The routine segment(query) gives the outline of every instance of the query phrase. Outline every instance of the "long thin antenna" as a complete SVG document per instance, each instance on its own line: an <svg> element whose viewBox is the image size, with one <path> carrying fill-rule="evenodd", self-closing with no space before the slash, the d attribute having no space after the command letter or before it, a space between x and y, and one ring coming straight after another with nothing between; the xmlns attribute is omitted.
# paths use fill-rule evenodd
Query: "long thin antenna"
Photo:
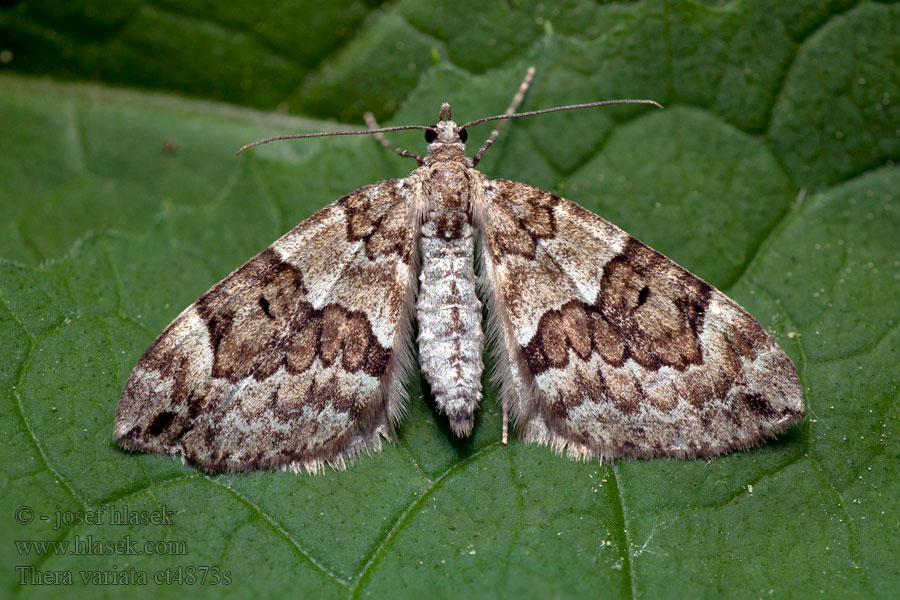
<svg viewBox="0 0 900 600"><path fill-rule="evenodd" d="M618 100L611 100L557 107L539 110L520 113L498 115L480 118L460 126L460 128L467 128L485 122L495 120L502 120L532 116L561 111L620 104L648 104L656 107L662 109L662 105L655 101L646 99L622 99Z"/></svg>
<svg viewBox="0 0 900 600"><path fill-rule="evenodd" d="M504 114L480 118L459 126L459 130L490 121L500 120L483 145L473 157L473 166L478 163L484 153L494 142L508 119L533 116L555 112L621 104L647 104L662 109L662 105L655 101L647 99L623 99L602 101L556 107L520 113L515 112L522 101L535 73L534 67L529 67L525 77L510 105ZM381 133L402 130L434 130L433 126L410 125L379 128L371 128L376 124L373 115L367 113L365 117L370 129L366 130L344 131L283 135L268 138L244 145L237 151L238 156L248 148L280 140L334 136L375 134L377 140L388 149L392 147ZM413 157L422 165L424 159L421 155L404 149L394 148L396 152L402 156ZM442 107L439 119L450 118L449 106L445 103Z"/></svg>
<svg viewBox="0 0 900 600"><path fill-rule="evenodd" d="M236 154L241 154L245 149L275 141L291 139L320 137L346 135L362 135L392 131L418 129L423 130L433 129L433 127L413 125L399 126L365 130L328 132L284 135L267 138L242 146Z"/></svg>

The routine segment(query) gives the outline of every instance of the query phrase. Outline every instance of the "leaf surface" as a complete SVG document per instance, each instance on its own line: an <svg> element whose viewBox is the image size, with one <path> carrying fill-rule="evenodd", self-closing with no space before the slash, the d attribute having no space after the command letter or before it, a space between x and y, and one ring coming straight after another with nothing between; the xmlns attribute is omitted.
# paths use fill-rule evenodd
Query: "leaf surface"
<svg viewBox="0 0 900 600"><path fill-rule="evenodd" d="M8 72L0 78L0 433L7 441L1 454L3 595L53 595L60 587L21 584L37 571L70 573L81 592L103 598L122 589L82 582L82 572L147 577L130 587L166 598L192 592L213 596L534 597L890 597L900 585L896 540L900 518L900 333L900 168L900 118L900 10L895 3L653 2L484 5L466 0L429 8L417 3L258 3L237 9L225 3L153 1L8 4L0 9ZM478 167L487 174L550 188L600 214L733 296L771 332L799 367L808 419L788 433L756 449L708 461L572 462L514 438L503 447L494 389L489 385L470 440L455 439L414 375L398 442L342 471L312 477L276 472L211 477L167 458L123 452L111 442L115 408L125 379L141 353L172 318L213 284L314 211L367 182L406 175L414 166L365 137L286 141L233 157L240 145L269 135L359 126L361 113L370 109L386 124L432 124L442 101L450 101L458 121L503 112L529 64L539 70L523 110L623 96L654 98L667 109L622 107L565 113L512 122ZM15 541L123 541L139 543L141 554L56 551ZM170 514L170 523L111 524L111 511ZM21 73L125 85L127 90L27 78ZM391 141L422 153L420 133L397 132ZM294 117L227 106L214 100L296 112ZM489 134L484 126L470 134L472 148ZM97 515L101 523L78 522L77 512Z"/></svg>

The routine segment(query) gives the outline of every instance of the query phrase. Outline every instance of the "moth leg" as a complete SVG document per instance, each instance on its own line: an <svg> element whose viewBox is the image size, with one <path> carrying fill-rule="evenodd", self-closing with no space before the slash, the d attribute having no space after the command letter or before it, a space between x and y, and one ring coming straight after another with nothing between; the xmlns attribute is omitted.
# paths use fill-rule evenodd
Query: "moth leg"
<svg viewBox="0 0 900 600"><path fill-rule="evenodd" d="M401 148L393 146L386 138L381 131L372 134L381 145L387 149L395 152L401 156L415 158L420 165L424 162L424 157L414 152ZM364 118L369 129L378 129L379 125L371 112L365 112Z"/></svg>
<svg viewBox="0 0 900 600"><path fill-rule="evenodd" d="M507 408L504 404L502 407L502 444L507 446L508 440L508 412Z"/></svg>
<svg viewBox="0 0 900 600"><path fill-rule="evenodd" d="M535 73L535 69L532 65L528 70L525 77L507 109L504 113L506 115L511 115L515 113L522 101ZM485 152L494 142L497 138L502 128L508 119L501 119L497 124L486 141L473 158L473 166L477 164Z"/></svg>

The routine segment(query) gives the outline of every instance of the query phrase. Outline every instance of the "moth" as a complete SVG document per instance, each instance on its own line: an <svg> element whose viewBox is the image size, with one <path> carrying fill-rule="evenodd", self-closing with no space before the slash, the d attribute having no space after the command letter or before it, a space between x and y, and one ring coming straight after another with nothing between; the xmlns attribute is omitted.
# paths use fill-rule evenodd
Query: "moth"
<svg viewBox="0 0 900 600"><path fill-rule="evenodd" d="M609 101L515 113L535 72L531 68L506 113L456 125L449 104L442 104L436 125L378 128L370 118L370 131L280 136L249 145L287 138L374 133L385 146L384 131L424 129L427 155L397 149L419 163L409 177L376 182L353 191L308 218L216 285L180 314L148 348L129 376L117 409L114 438L123 448L175 455L210 472L240 472L267 467L318 472L327 464L340 469L355 455L380 449L382 437L392 440L405 407L404 389L412 365L411 331L414 317L418 324L418 361L438 407L457 436L469 436L482 394L483 357L482 300L487 304L487 328L498 365L492 379L499 388L505 439L508 414L522 439L548 445L574 459L630 457L708 457L758 444L804 417L801 386L793 363L753 317L717 289L595 214L551 192L517 181L491 180L474 168L507 119L614 103L654 101ZM468 127L489 121L500 122L472 159L464 153ZM476 277L476 238L480 267Z"/></svg>

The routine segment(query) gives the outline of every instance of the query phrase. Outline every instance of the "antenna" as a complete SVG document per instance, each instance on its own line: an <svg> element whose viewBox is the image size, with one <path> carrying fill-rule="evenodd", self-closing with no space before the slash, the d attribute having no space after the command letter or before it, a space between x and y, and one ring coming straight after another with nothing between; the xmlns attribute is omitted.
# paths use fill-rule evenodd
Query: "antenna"
<svg viewBox="0 0 900 600"><path fill-rule="evenodd" d="M535 69L532 65L528 70L524 79L508 108L504 114L479 118L459 126L459 131L485 122L499 120L500 122L492 131L488 138L472 159L473 166L477 164L485 152L494 143L507 119L527 117L556 112L612 105L629 104L646 104L662 109L662 105L655 101L647 99L626 99L610 100L556 107L519 113L515 112L522 101L535 73ZM238 155L248 148L279 140L345 135L357 135L374 134L377 140L387 148L393 147L382 134L386 132L413 129L434 131L434 127L428 126L411 125L379 128L371 113L365 113L365 119L370 128L366 130L327 132L275 136L244 145L237 151ZM424 157L414 152L399 148L393 148L399 155L416 158L419 165L423 164ZM438 120L450 120L450 104L444 103Z"/></svg>
<svg viewBox="0 0 900 600"><path fill-rule="evenodd" d="M343 131L331 132L326 132L303 134L294 134L271 137L247 144L241 147L236 154L238 155L247 149L256 146L280 140L320 137L346 135L359 135L381 133L391 131L417 129L422 130L428 130L434 128L426 126L409 125L405 126L387 127L374 130Z"/></svg>

